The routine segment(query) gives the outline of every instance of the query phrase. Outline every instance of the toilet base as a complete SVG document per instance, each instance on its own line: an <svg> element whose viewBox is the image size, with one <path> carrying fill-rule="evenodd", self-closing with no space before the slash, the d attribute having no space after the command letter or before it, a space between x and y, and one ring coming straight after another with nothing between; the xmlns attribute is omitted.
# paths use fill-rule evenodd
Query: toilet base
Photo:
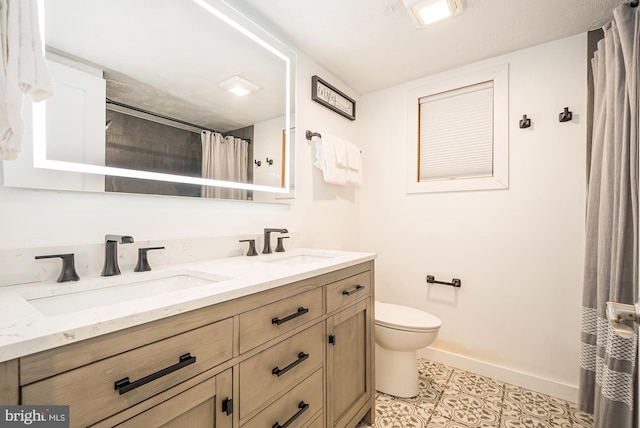
<svg viewBox="0 0 640 428"><path fill-rule="evenodd" d="M417 351L391 351L382 347L376 343L375 348L375 389L380 392L398 397L409 398L417 396L419 392L419 388L417 360Z"/></svg>

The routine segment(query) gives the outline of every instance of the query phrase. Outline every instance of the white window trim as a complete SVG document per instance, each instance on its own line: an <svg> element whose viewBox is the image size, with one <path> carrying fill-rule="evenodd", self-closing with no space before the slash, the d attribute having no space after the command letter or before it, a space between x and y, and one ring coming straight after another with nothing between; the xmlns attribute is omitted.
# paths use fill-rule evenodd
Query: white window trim
<svg viewBox="0 0 640 428"><path fill-rule="evenodd" d="M419 85L408 89L407 98L407 138L406 193L421 193L499 189L508 188L508 147L509 143L508 112L508 63L497 66L469 71L460 74L444 76L440 75L420 81ZM449 180L422 182L418 182L419 148L419 104L421 98L464 87L474 85L492 80L494 85L493 146L493 156L494 168L492 177L476 178L465 178Z"/></svg>

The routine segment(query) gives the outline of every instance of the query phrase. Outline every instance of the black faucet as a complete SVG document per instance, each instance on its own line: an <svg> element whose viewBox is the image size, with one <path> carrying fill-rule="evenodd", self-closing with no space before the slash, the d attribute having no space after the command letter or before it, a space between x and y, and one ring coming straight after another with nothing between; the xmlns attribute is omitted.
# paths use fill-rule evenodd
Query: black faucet
<svg viewBox="0 0 640 428"><path fill-rule="evenodd" d="M112 276L121 274L117 260L117 244L119 243L123 244L135 242L131 236L111 235L105 235L105 261L101 276Z"/></svg>
<svg viewBox="0 0 640 428"><path fill-rule="evenodd" d="M270 233L273 232L284 233L288 233L288 230L283 228L284 229L272 228L265 228L264 231L264 247L262 253L263 254L268 254L272 253L270 242Z"/></svg>
<svg viewBox="0 0 640 428"><path fill-rule="evenodd" d="M45 255L39 256L35 256L35 260L36 259L61 258L63 263L62 270L56 282L62 283L60 282L77 281L80 279L75 269L74 254L70 253L68 254Z"/></svg>

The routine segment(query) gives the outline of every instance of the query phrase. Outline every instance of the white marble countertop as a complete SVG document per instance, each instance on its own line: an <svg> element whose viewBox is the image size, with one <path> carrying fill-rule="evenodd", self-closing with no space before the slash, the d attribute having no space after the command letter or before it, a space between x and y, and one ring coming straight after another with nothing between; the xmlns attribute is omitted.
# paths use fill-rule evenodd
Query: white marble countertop
<svg viewBox="0 0 640 428"><path fill-rule="evenodd" d="M132 272L112 277L88 276L76 282L57 283L46 282L0 287L0 363L5 361L189 311L270 289L374 259L376 254L368 253L310 249L295 249L287 252L251 257L230 257L171 266L141 273ZM206 279L203 284L173 291L155 292L150 284L148 293L138 297L126 287L114 292L121 285L183 275ZM36 309L38 301L52 301L53 312L62 312L51 316L51 310ZM72 294L81 299L91 299L88 305L68 306ZM121 301L111 302L99 294L106 290L106 295L123 296ZM51 299L52 296L64 296L63 300Z"/></svg>

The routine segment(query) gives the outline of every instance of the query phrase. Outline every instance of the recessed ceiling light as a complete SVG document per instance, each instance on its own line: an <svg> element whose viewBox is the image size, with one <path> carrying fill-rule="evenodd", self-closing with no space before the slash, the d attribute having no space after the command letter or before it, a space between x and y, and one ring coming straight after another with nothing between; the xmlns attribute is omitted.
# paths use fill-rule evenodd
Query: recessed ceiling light
<svg viewBox="0 0 640 428"><path fill-rule="evenodd" d="M234 76L224 81L219 83L219 86L234 94L238 96L243 96L257 91L262 88L256 84L245 79L239 76Z"/></svg>
<svg viewBox="0 0 640 428"><path fill-rule="evenodd" d="M439 21L448 17L460 14L463 10L463 5L462 0L403 0L403 3L408 11L410 16L417 27L421 28L429 24Z"/></svg>

